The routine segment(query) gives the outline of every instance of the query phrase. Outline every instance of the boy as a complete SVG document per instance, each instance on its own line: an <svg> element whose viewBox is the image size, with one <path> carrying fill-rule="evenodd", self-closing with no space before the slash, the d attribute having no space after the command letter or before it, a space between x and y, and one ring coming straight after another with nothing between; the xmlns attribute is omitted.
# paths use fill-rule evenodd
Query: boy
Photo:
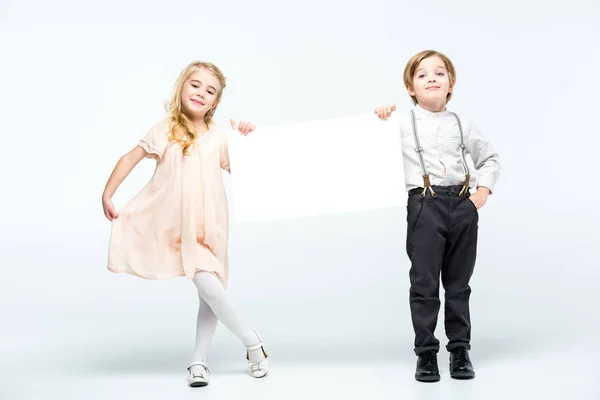
<svg viewBox="0 0 600 400"><path fill-rule="evenodd" d="M482 207L493 190L501 169L496 152L473 123L446 110L456 81L456 73L452 62L443 54L433 50L426 50L415 55L407 63L404 73L404 83L416 108L399 116L406 186L409 195L407 210L407 254L411 261L409 302L415 335L414 350L418 357L415 378L422 382L435 382L440 380L437 358L440 342L434 335L440 306L439 291L440 274L445 293L445 329L448 340L447 349L450 353L450 375L456 379L470 379L476 376L469 357L471 330L469 307L470 288L469 283L475 265L478 227L478 209ZM471 155L478 176L476 193L471 194L469 190L473 185L465 157L466 153ZM396 108L392 106L377 107L375 113L385 121Z"/></svg>

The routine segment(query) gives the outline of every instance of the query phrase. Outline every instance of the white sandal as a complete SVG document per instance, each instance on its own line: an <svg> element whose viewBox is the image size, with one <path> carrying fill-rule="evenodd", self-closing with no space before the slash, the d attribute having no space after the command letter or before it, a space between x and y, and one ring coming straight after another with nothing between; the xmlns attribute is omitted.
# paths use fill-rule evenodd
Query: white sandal
<svg viewBox="0 0 600 400"><path fill-rule="evenodd" d="M208 386L210 379L210 370L204 362L200 361L193 361L187 368L189 372L188 379L188 383L190 387L199 387ZM204 370L204 373L197 374L191 372L191 367L197 365L202 366Z"/></svg>
<svg viewBox="0 0 600 400"><path fill-rule="evenodd" d="M263 343L257 331L253 331L258 336L259 343L250 346L246 346L247 350L247 354L246 358L248 361L248 366L251 373L253 377L258 378L262 378L268 374L268 356L263 347ZM249 351L257 350L261 349L263 354L265 358L264 360L258 363L254 363L249 361Z"/></svg>

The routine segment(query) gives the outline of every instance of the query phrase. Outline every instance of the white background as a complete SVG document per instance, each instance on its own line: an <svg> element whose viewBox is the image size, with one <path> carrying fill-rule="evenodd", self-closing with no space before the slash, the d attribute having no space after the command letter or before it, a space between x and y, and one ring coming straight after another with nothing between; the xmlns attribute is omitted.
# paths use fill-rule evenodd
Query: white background
<svg viewBox="0 0 600 400"><path fill-rule="evenodd" d="M598 177L598 4L594 1L415 2L383 1L176 1L0 1L0 115L2 194L0 309L0 399L72 399L189 398L245 398L346 397L456 399L534 398L599 398L596 379L600 317L597 311ZM193 344L196 307L196 291L184 278L153 283L105 271L109 225L102 213L100 195L114 165L160 117L178 72L193 59L210 60L225 70L229 84L216 117L224 125L230 117L267 125L364 114L378 105L395 102L403 109L411 105L402 83L402 71L410 55L430 47L449 54L459 74L451 109L473 117L501 154L504 169L495 193L480 212L479 261L472 281L473 357L478 376L473 382L455 382L448 377L446 351L440 352L441 383L428 386L415 382L408 300L408 264L404 249L404 208L232 226L230 294L249 324L260 331L271 356L273 375L256 381L244 374L244 348L228 331L219 325L211 353L213 381L203 394L185 387L186 370ZM148 180L154 167L148 160L129 177L114 198L120 206ZM441 324L437 336L445 342Z"/></svg>

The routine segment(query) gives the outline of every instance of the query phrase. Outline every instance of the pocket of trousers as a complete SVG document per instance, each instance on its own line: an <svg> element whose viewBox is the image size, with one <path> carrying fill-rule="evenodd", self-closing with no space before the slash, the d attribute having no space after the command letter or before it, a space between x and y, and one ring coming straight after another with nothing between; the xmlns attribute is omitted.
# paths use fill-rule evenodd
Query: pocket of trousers
<svg viewBox="0 0 600 400"><path fill-rule="evenodd" d="M414 231L416 225L421 215L423 209L424 203L424 199L416 197L412 197L408 199L407 210L407 222L408 228L411 232Z"/></svg>
<svg viewBox="0 0 600 400"><path fill-rule="evenodd" d="M476 211L474 212L478 213L478 209L477 208L473 202L469 197L467 197L463 200L468 203L470 203L469 204L473 211Z"/></svg>

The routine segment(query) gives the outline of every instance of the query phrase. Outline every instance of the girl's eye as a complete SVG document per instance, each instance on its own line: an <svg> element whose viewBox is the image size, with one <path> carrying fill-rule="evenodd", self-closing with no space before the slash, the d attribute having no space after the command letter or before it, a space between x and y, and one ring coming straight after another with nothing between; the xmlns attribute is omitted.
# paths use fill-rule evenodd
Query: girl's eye
<svg viewBox="0 0 600 400"><path fill-rule="evenodd" d="M197 89L198 88L200 87L196 84L192 84L193 87Z"/></svg>

